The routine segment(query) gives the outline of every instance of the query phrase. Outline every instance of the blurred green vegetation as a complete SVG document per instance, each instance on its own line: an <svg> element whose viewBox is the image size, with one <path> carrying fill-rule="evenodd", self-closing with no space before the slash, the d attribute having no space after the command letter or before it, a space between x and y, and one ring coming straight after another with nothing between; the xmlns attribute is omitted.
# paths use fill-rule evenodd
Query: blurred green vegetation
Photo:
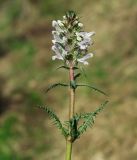
<svg viewBox="0 0 137 160"><path fill-rule="evenodd" d="M67 82L67 74L62 70L56 71L56 67L60 65L60 62L55 62L51 61L51 38L51 21L54 19L60 19L66 10L73 9L78 13L85 26L86 31L96 31L95 43L92 49L95 55L88 67L85 67L86 76L82 75L80 82L86 82L94 85L102 89L110 95L110 102L107 109L98 117L94 128L91 130L76 143L74 151L74 159L83 160L86 156L86 159L103 160L137 160L137 145L136 141L137 131L136 125L137 121L136 115L137 109L137 93L136 89L137 81L137 69L136 65L137 61L137 26L137 0L124 0L118 1L102 0L94 1L81 0L77 1L59 0L22 0L0 0L0 93L0 160L45 160L64 159L65 142L60 135L51 124L46 114L35 107L38 105L48 105L52 107L62 119L66 120L68 101L68 92L64 89L58 88L48 94L44 92L48 84L56 82ZM77 97L77 112L87 111L91 111L106 98L101 95L83 88L78 90Z"/></svg>
<svg viewBox="0 0 137 160"><path fill-rule="evenodd" d="M14 158L18 159L17 156L17 154L15 154L13 149L12 147L12 143L9 141L13 140L11 141L13 142L18 139L18 134L15 132L14 127L16 123L17 119L16 117L9 117L11 116L7 117L7 119L6 119L1 127L0 134L0 144L3 144L0 147L0 159L8 160L10 159L14 159Z"/></svg>

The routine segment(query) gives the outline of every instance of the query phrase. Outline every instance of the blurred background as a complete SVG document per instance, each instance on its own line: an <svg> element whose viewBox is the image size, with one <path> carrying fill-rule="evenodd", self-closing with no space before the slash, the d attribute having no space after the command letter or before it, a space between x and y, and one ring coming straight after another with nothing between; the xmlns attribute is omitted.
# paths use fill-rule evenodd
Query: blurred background
<svg viewBox="0 0 137 160"><path fill-rule="evenodd" d="M74 144L73 157L74 160L136 160L137 158L137 78L137 0L78 0L8 0L0 0L0 160L63 160L65 155L65 141L62 136L51 123L47 114L34 107L38 105L48 105L55 111L62 120L66 120L68 115L68 90L61 88L57 88L46 94L43 92L50 83L59 82L68 82L68 74L63 70L56 71L56 67L60 65L61 61L52 61L51 41L52 37L51 33L52 29L51 24L52 20L62 19L65 12L70 9L76 11L80 17L86 31L95 31L94 42L94 46L90 49L96 54L90 61L90 65L85 68L86 76L80 77L80 82L86 82L103 90L109 94L109 98L85 88L78 89L76 96L76 112L88 112L92 111L108 98L110 101L107 108L97 117L94 127L85 134Z"/></svg>

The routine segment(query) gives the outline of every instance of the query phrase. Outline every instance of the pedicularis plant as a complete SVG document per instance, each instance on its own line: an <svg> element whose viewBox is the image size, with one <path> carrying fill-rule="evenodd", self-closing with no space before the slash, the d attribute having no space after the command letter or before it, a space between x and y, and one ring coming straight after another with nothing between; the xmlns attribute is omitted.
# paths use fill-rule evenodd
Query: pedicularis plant
<svg viewBox="0 0 137 160"><path fill-rule="evenodd" d="M61 132L65 138L66 140L66 155L65 160L71 160L72 149L72 145L87 129L88 128L93 126L96 115L103 110L107 102L106 100L100 107L98 107L94 112L84 113L75 113L75 93L77 88L80 87L87 87L105 95L106 95L104 92L98 89L97 88L87 84L81 84L77 83L77 79L82 75L78 72L79 68L79 63L83 63L84 65L88 65L87 59L93 57L93 53L88 53L88 47L93 44L92 37L96 33L94 32L84 32L83 29L83 24L79 22L79 19L73 11L68 11L63 18L63 20L52 21L52 25L54 29L54 31L52 31L53 37L53 41L52 39L53 44L52 49L55 54L56 55L52 56L52 60L58 59L63 61L63 65L59 67L58 68L58 69L62 68L68 71L69 73L69 79L70 83L69 84L61 83L55 83L48 87L47 92L54 88L58 86L67 87L69 87L70 97L69 111L69 115L68 120L66 120L63 124L58 117L50 108L46 107L40 106L40 108L46 111L49 115L49 116L53 121L55 125Z"/></svg>

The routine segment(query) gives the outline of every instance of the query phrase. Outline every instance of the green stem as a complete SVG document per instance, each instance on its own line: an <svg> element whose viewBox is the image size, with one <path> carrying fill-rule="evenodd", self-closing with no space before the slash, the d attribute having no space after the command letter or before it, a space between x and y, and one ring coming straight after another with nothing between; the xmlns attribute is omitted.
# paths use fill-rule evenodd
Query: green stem
<svg viewBox="0 0 137 160"><path fill-rule="evenodd" d="M66 160L71 160L72 148L72 142L68 141L66 141Z"/></svg>

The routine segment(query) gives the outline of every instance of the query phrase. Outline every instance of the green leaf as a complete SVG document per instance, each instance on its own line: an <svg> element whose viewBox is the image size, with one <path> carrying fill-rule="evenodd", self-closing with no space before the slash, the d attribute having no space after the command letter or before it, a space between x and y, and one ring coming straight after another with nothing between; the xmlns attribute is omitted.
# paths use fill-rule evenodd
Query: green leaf
<svg viewBox="0 0 137 160"><path fill-rule="evenodd" d="M72 143L73 142L77 139L79 135L77 127L78 123L78 121L77 121L75 116L69 121L70 123L70 135L72 139Z"/></svg>
<svg viewBox="0 0 137 160"><path fill-rule="evenodd" d="M74 80L75 80L82 75L80 74L82 73L78 73L74 76Z"/></svg>
<svg viewBox="0 0 137 160"><path fill-rule="evenodd" d="M77 67L73 67L74 70L80 69Z"/></svg>
<svg viewBox="0 0 137 160"><path fill-rule="evenodd" d="M75 80L71 81L70 82L70 87L74 89L74 91L77 87Z"/></svg>
<svg viewBox="0 0 137 160"><path fill-rule="evenodd" d="M68 69L70 68L64 65L61 66L59 66L56 70L64 68L62 69L65 69L70 70Z"/></svg>
<svg viewBox="0 0 137 160"><path fill-rule="evenodd" d="M70 137L71 137L71 141L73 142L80 137L80 135L84 133L84 131L85 133L87 129L92 127L95 121L95 119L96 115L100 113L105 107L108 102L109 101L105 101L104 103L93 112L85 113L78 114L76 113L69 121L65 121L64 124L68 129L69 127L69 132L67 132ZM78 127L79 123L80 119L81 120L83 121L81 125L79 126Z"/></svg>
<svg viewBox="0 0 137 160"><path fill-rule="evenodd" d="M78 122L79 120L77 118L78 114L74 115L69 121L65 121L64 123L65 127L66 125L68 129L69 127L69 136L71 137L71 141L73 142L79 137L78 126Z"/></svg>
<svg viewBox="0 0 137 160"><path fill-rule="evenodd" d="M67 67L69 66L63 65L61 67L60 65L57 69L56 67L56 70L61 69L65 69L69 70L71 68ZM78 67L73 67L74 70L79 69Z"/></svg>
<svg viewBox="0 0 137 160"><path fill-rule="evenodd" d="M105 101L102 105L101 103L101 106L97 108L94 112L92 112L81 114L79 116L79 120L82 119L84 119L84 121L82 125L80 125L80 128L79 126L78 131L80 135L84 133L87 129L87 128L91 127L90 128L93 126L95 119L96 115L100 113L105 107L108 102L109 101Z"/></svg>
<svg viewBox="0 0 137 160"><path fill-rule="evenodd" d="M93 114L95 116L101 112L106 106L106 104L110 101L106 101L102 104L101 105L101 106L94 111Z"/></svg>
<svg viewBox="0 0 137 160"><path fill-rule="evenodd" d="M84 76L87 80L87 76L84 68L81 66L80 68L81 72Z"/></svg>
<svg viewBox="0 0 137 160"><path fill-rule="evenodd" d="M66 137L68 136L68 129L67 129L64 127L63 126L57 115L53 112L50 108L42 106L38 106L39 108L45 110L43 111L47 112L50 118L53 122L53 123L57 128L61 130L62 134Z"/></svg>
<svg viewBox="0 0 137 160"><path fill-rule="evenodd" d="M94 123L94 119L92 113L91 115L89 114L85 114L87 115L83 115L81 118L85 119L84 120L83 124L79 126L81 127L78 128L78 131L80 135L84 133L87 129L87 128L92 127Z"/></svg>
<svg viewBox="0 0 137 160"><path fill-rule="evenodd" d="M58 86L66 87L70 85L66 84L60 83L56 83L51 85L47 88L46 93L52 89Z"/></svg>
<svg viewBox="0 0 137 160"><path fill-rule="evenodd" d="M85 84L78 84L75 86L80 87L78 86L83 87L88 87L96 91L105 95L106 96L108 96L106 93L99 89L95 87Z"/></svg>

